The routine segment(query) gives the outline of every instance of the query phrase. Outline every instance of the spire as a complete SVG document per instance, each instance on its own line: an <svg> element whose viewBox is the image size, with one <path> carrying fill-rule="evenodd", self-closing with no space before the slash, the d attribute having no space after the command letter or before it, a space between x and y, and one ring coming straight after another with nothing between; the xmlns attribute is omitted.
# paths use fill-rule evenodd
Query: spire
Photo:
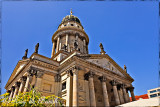
<svg viewBox="0 0 160 107"><path fill-rule="evenodd" d="M72 9L71 7L70 14L70 15L74 14L72 13Z"/></svg>

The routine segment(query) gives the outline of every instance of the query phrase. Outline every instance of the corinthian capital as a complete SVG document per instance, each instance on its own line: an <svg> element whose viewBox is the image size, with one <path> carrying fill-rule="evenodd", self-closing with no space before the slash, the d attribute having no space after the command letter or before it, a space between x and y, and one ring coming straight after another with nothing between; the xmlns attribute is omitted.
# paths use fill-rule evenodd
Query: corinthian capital
<svg viewBox="0 0 160 107"><path fill-rule="evenodd" d="M118 84L117 79L116 81L115 79L111 81L111 83L114 87L115 86Z"/></svg>
<svg viewBox="0 0 160 107"><path fill-rule="evenodd" d="M106 82L106 77L104 76L100 76L99 79L101 82Z"/></svg>
<svg viewBox="0 0 160 107"><path fill-rule="evenodd" d="M43 76L44 72L40 71L37 71L36 76L36 78L41 78Z"/></svg>
<svg viewBox="0 0 160 107"><path fill-rule="evenodd" d="M60 82L61 81L61 77L60 74L57 74L53 77L55 78L55 82Z"/></svg>

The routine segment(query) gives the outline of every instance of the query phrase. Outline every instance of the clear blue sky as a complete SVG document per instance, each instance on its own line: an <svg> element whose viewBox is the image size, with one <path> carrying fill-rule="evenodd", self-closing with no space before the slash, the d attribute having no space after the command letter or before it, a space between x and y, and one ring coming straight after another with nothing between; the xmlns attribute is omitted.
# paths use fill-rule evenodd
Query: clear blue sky
<svg viewBox="0 0 160 107"><path fill-rule="evenodd" d="M51 2L47 1L43 2L30 2L20 1L22 2L14 1L5 1L2 5L2 93L6 92L5 91L4 87L19 59L21 59L24 54L25 49L29 48L29 56L34 52L34 48L37 42L41 43L40 44L39 53L50 58L52 46L51 38L53 34L57 29L62 20L65 16L70 14L70 7L73 11L73 14L79 18L86 32L89 36L90 40L89 47L89 54L99 54L100 50L99 47L99 43L102 42L107 53L109 55L123 68L123 65L126 64L128 68L128 73L136 80L132 83L135 88L135 94L139 95L147 93L147 90L158 87L158 2L127 2L123 1L119 2L107 1L94 2L88 1L81 2L75 1L63 1L59 2L55 1Z"/></svg>

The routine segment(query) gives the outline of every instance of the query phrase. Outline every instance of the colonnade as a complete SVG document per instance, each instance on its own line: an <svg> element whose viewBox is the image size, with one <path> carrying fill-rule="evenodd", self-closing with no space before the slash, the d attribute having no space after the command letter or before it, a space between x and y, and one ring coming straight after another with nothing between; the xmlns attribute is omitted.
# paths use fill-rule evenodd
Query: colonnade
<svg viewBox="0 0 160 107"><path fill-rule="evenodd" d="M32 85L33 87L37 85L36 84L37 80L42 77L43 73L43 72L38 71L31 69L33 70L31 70L27 72L27 76L22 76L19 81L15 82L15 83L11 88L11 89L6 92L10 92L9 99L10 100L14 99L16 96L17 95L18 95L23 92L23 93L28 92L29 92L29 91L31 88ZM30 84L32 83L32 79L34 75L36 78L34 83L36 83L34 84Z"/></svg>
<svg viewBox="0 0 160 107"><path fill-rule="evenodd" d="M53 45L52 49L51 58L53 58L55 53L56 53L60 50L61 50L62 47L61 38L59 35L57 38L57 41L53 41ZM69 44L70 44L69 41L69 34L67 34L69 33L65 34L65 44L67 47L69 53L71 50ZM83 39L83 48L82 46L83 50L83 53L87 53L87 48L86 41L87 40ZM80 34L75 34L75 40L78 41L79 35Z"/></svg>
<svg viewBox="0 0 160 107"><path fill-rule="evenodd" d="M113 90L114 97L115 101L115 105L118 105L126 103L130 101L130 99L128 95L128 89L131 93L132 101L136 101L135 100L134 92L133 91L134 87L126 87L126 85L124 84L120 84L115 80L111 80L111 82L110 82L112 86ZM95 107L96 107L96 95L94 85L95 85L94 82L94 72L90 72L84 75L86 81L87 79L88 81L89 90L90 106ZM72 75L73 81L73 90L72 94L73 92L72 102L72 106L78 106L78 71L79 70L75 69L73 71L73 77ZM104 106L106 107L110 106L110 103L108 93L106 82L107 80L105 76L100 76L99 79L101 81L102 85ZM67 106L71 106L70 103L71 105L70 98L72 97L67 97L69 101L67 104ZM68 79L70 82L70 77L72 76L69 76L67 81L68 83ZM69 96L71 96L70 93ZM67 90L69 90L68 88Z"/></svg>
<svg viewBox="0 0 160 107"><path fill-rule="evenodd" d="M132 99L132 101L135 101L136 100L134 94L133 89L134 91L134 87L126 87L125 84L120 84L115 80L111 80L111 84L113 88L113 92L116 106L117 105L123 104L129 102L130 102L129 93L128 95L128 90L130 91ZM97 105L94 103L93 102L96 102L95 97L94 85L93 78L93 74L94 74L93 72L89 72L88 80L89 80L90 101L93 103L90 103L92 104L90 105L95 107ZM99 78L102 83L103 96L104 102L104 106L106 107L110 106L109 96L108 95L106 81L107 81L105 76L103 76L99 77Z"/></svg>

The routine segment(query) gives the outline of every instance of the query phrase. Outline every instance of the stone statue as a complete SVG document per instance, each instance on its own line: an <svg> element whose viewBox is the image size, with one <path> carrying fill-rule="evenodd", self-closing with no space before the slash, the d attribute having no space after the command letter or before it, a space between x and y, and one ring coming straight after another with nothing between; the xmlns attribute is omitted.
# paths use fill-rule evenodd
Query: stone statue
<svg viewBox="0 0 160 107"><path fill-rule="evenodd" d="M64 44L62 48L62 50L67 51L67 46Z"/></svg>
<svg viewBox="0 0 160 107"><path fill-rule="evenodd" d="M77 50L78 46L77 40L75 40L74 45L74 49Z"/></svg>
<svg viewBox="0 0 160 107"><path fill-rule="evenodd" d="M35 52L33 53L38 53L39 43L37 43L35 47Z"/></svg>
<svg viewBox="0 0 160 107"><path fill-rule="evenodd" d="M124 71L127 72L127 68L125 64L124 67Z"/></svg>
<svg viewBox="0 0 160 107"><path fill-rule="evenodd" d="M25 51L25 55L21 58L23 59L26 59L27 58L28 50L27 48Z"/></svg>
<svg viewBox="0 0 160 107"><path fill-rule="evenodd" d="M101 52L99 53L103 54L107 53L105 52L102 44L101 42L99 46L101 50Z"/></svg>

